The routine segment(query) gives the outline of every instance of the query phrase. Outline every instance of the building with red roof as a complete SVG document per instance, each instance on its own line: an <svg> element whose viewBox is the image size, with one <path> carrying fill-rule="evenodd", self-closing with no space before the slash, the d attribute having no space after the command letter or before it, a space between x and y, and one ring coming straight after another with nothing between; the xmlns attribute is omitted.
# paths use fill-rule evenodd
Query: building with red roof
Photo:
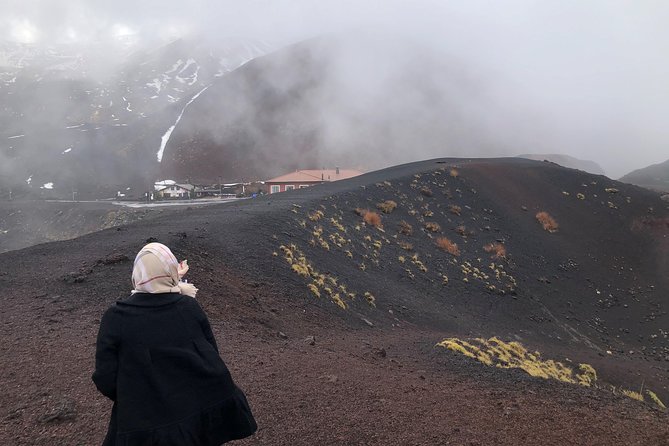
<svg viewBox="0 0 669 446"><path fill-rule="evenodd" d="M338 168L332 169L300 170L268 180L264 183L268 186L269 194L309 187L314 185L332 181L336 181L351 178L363 174L363 172L352 169L342 169Z"/></svg>

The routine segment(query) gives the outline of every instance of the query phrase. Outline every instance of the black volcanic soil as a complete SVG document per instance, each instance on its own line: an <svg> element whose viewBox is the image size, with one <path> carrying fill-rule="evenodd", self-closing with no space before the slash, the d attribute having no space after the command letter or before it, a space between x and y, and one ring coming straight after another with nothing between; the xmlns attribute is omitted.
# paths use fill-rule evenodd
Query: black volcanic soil
<svg viewBox="0 0 669 446"><path fill-rule="evenodd" d="M398 444L516 445L522 444L669 445L669 415L649 402L642 403L612 392L610 387L653 390L666 403L669 399L669 356L667 296L669 212L657 194L604 178L535 161L507 159L499 160L436 160L395 167L350 180L243 202L178 212L158 221L135 223L70 240L0 254L1 308L0 445L77 445L100 444L111 404L98 394L91 382L95 337L102 311L129 292L132 257L147 240L160 240L191 265L190 279L200 288L198 297L210 318L224 357L238 383L246 391L261 429L243 444L291 445ZM598 386L591 388L534 378L519 370L497 370L433 345L450 336L466 339L479 336L519 341L550 359L590 363L598 370ZM347 309L341 309L321 286L319 299L306 286L313 281L292 271L284 250L298 252L316 270L358 296L341 298ZM506 244L507 258L493 260L507 272L494 291L461 267L467 263L482 270L493 261L482 246L498 240ZM383 231L362 223L354 208L374 209L382 200L394 200L398 206L391 214L382 214ZM534 217L539 210L549 212L559 223L558 233L544 231ZM446 236L458 244L461 254L456 258L435 248L437 236ZM402 219L413 226L412 236L397 233ZM438 234L423 228L430 221L441 225ZM366 291L375 295L375 307L362 296ZM412 243L410 252L398 243Z"/></svg>
<svg viewBox="0 0 669 446"><path fill-rule="evenodd" d="M0 253L23 248L47 242L71 239L89 233L126 224L131 222L165 216L173 211L170 207L140 208L132 208L113 204L107 201L63 201L25 200L0 201Z"/></svg>

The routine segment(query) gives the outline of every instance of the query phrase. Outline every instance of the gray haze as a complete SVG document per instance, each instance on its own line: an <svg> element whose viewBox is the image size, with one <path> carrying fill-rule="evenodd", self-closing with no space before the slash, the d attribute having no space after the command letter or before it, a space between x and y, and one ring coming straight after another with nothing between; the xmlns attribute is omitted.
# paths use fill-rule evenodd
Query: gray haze
<svg viewBox="0 0 669 446"><path fill-rule="evenodd" d="M343 34L365 30L376 30L401 36L454 62L474 78L472 96L485 95L486 101L468 100L468 94L455 94L467 118L477 121L476 132L484 132L486 154L493 156L526 153L561 153L598 162L610 177L618 177L634 169L669 159L669 59L669 3L661 1L509 1L503 2L423 0L412 1L382 0L335 1L297 0L178 1L166 0L99 2L76 0L61 2L46 0L0 0L0 35L1 39L38 44L123 40L124 44L159 43L195 33L214 42L230 38L261 39L274 48L325 33ZM383 82L365 78L365 74L345 65L333 67L345 79L352 74L364 78L357 85L370 85L370 95L393 94L382 90ZM411 155L415 158L467 153L445 153L427 145L425 151L418 148ZM338 139L348 130L331 123L324 133ZM390 70L403 70L402 63L389 65ZM405 54L398 54L397 61L412 60Z"/></svg>

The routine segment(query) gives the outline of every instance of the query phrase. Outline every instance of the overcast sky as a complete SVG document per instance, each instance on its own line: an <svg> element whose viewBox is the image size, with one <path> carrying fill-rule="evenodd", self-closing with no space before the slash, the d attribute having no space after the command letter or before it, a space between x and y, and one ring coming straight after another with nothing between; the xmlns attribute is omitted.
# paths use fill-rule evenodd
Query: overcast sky
<svg viewBox="0 0 669 446"><path fill-rule="evenodd" d="M419 42L463 60L495 89L495 82L508 91L499 93L517 120L527 119L528 132L516 135L520 152L560 152L598 162L610 176L616 177L636 168L668 160L669 150L669 2L661 0L496 1L396 0L192 0L186 1L158 0L100 2L87 0L0 0L0 35L6 39L33 43L70 42L107 39L132 35L141 40L166 40L195 32L217 40L229 37L258 38L278 46L327 32L377 28L404 34ZM523 123L519 122L512 132L519 132Z"/></svg>

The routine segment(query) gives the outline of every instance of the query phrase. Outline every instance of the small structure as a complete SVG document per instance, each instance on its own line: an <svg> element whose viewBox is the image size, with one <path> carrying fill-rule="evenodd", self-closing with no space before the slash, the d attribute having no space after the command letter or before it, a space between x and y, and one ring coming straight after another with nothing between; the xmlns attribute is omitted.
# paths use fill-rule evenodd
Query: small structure
<svg viewBox="0 0 669 446"><path fill-rule="evenodd" d="M338 167L334 169L306 170L300 170L271 179L265 182L269 189L270 194L303 188L332 181L336 181L351 178L363 174L363 172L352 169L341 169Z"/></svg>
<svg viewBox="0 0 669 446"><path fill-rule="evenodd" d="M155 197L165 199L184 199L191 198L196 187L191 184L183 183L177 183L171 180L165 180L154 183Z"/></svg>

